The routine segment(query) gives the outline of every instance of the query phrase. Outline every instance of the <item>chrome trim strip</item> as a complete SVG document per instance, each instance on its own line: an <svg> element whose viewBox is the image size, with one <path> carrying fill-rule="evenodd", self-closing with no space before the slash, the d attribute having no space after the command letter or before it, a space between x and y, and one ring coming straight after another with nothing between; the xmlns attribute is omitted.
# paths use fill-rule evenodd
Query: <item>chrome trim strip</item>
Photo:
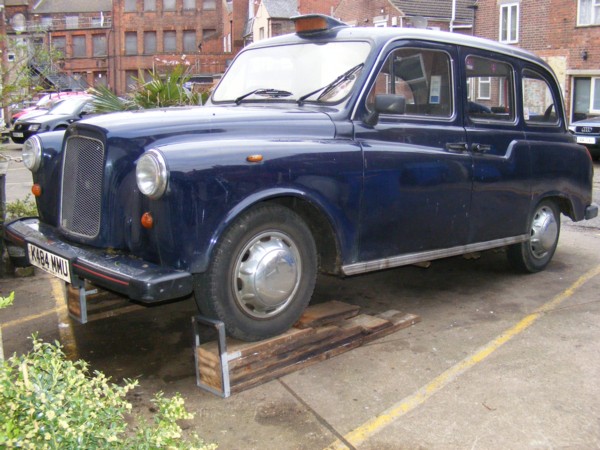
<svg viewBox="0 0 600 450"><path fill-rule="evenodd" d="M379 270L408 265L426 261L445 258L478 251L482 251L528 241L529 237L528 233L523 235L472 244L444 249L434 250L416 253L411 253L382 259L356 263L342 266L342 270L343 274L349 276Z"/></svg>

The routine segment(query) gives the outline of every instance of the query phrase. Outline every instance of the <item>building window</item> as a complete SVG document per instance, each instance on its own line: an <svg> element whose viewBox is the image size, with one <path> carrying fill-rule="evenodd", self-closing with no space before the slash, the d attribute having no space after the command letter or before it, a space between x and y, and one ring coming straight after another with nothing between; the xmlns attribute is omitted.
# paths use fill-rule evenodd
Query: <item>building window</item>
<svg viewBox="0 0 600 450"><path fill-rule="evenodd" d="M107 42L106 35L102 34L102 35L92 35L93 57L107 56Z"/></svg>
<svg viewBox="0 0 600 450"><path fill-rule="evenodd" d="M183 0L183 9L186 10L195 10L196 8L196 0Z"/></svg>
<svg viewBox="0 0 600 450"><path fill-rule="evenodd" d="M203 29L203 33L202 35L203 41L206 40L213 38L216 34L216 30L214 29Z"/></svg>
<svg viewBox="0 0 600 450"><path fill-rule="evenodd" d="M64 36L53 36L52 39L52 46L56 52L60 53L60 56L63 57L66 55L66 37Z"/></svg>
<svg viewBox="0 0 600 450"><path fill-rule="evenodd" d="M500 8L500 34L499 41L506 43L518 43L519 19L519 3L504 4Z"/></svg>
<svg viewBox="0 0 600 450"><path fill-rule="evenodd" d="M156 0L144 0L144 11L156 11Z"/></svg>
<svg viewBox="0 0 600 450"><path fill-rule="evenodd" d="M128 55L135 55L138 53L137 44L137 32L126 32L125 35L125 54Z"/></svg>
<svg viewBox="0 0 600 450"><path fill-rule="evenodd" d="M578 0L578 25L584 26L587 25L600 25L600 0Z"/></svg>
<svg viewBox="0 0 600 450"><path fill-rule="evenodd" d="M216 0L203 0L203 10L215 10L216 8Z"/></svg>
<svg viewBox="0 0 600 450"><path fill-rule="evenodd" d="M137 0L125 0L124 3L124 12L136 12L137 8Z"/></svg>
<svg viewBox="0 0 600 450"><path fill-rule="evenodd" d="M107 72L94 72L94 86L97 87L102 86L107 88L108 84Z"/></svg>
<svg viewBox="0 0 600 450"><path fill-rule="evenodd" d="M66 28L69 29L75 29L79 28L79 17L77 16L66 16L65 19Z"/></svg>
<svg viewBox="0 0 600 450"><path fill-rule="evenodd" d="M176 9L176 0L163 0L163 10L166 11L175 11Z"/></svg>
<svg viewBox="0 0 600 450"><path fill-rule="evenodd" d="M183 51L189 53L195 52L198 50L197 46L196 30L187 30L183 32Z"/></svg>
<svg viewBox="0 0 600 450"><path fill-rule="evenodd" d="M78 35L72 37L72 57L87 57L86 50L86 40L85 36Z"/></svg>
<svg viewBox="0 0 600 450"><path fill-rule="evenodd" d="M176 52L177 50L176 31L164 31L163 34L163 51L166 52Z"/></svg>
<svg viewBox="0 0 600 450"><path fill-rule="evenodd" d="M265 31L264 27L260 27L259 30L259 40L261 40L265 39Z"/></svg>
<svg viewBox="0 0 600 450"><path fill-rule="evenodd" d="M479 77L477 81L478 81L478 93L477 98L480 100L491 100L491 77Z"/></svg>
<svg viewBox="0 0 600 450"><path fill-rule="evenodd" d="M135 90L138 84L137 80L138 76L138 71L134 70L127 70L126 72L125 70L126 84L126 90L127 92L131 92Z"/></svg>
<svg viewBox="0 0 600 450"><path fill-rule="evenodd" d="M155 31L146 31L148 32L144 32L144 54L155 54L157 50L157 46L156 33Z"/></svg>
<svg viewBox="0 0 600 450"><path fill-rule="evenodd" d="M231 33L230 33L223 37L223 50L225 53L229 53L232 51L231 46Z"/></svg>

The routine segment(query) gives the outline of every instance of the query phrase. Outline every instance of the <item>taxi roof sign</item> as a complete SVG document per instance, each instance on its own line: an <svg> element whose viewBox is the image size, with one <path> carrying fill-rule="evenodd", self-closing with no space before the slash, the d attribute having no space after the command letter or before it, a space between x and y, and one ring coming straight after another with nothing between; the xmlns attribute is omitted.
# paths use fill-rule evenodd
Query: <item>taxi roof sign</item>
<svg viewBox="0 0 600 450"><path fill-rule="evenodd" d="M312 14L308 15L305 15L293 17L292 19L295 25L296 34L303 34L321 32L342 26L346 26L348 25L332 17L319 14Z"/></svg>

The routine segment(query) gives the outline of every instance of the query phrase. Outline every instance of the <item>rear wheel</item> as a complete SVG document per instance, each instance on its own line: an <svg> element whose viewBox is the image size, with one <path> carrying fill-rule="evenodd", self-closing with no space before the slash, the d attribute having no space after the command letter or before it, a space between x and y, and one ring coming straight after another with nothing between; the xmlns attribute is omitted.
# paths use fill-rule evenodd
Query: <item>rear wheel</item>
<svg viewBox="0 0 600 450"><path fill-rule="evenodd" d="M544 200L535 208L530 219L529 232L530 236L528 240L520 244L516 244L508 247L507 252L508 259L511 265L516 269L522 272L534 273L545 269L551 260L554 254L558 243L560 232L560 213L555 203L549 200Z"/></svg>
<svg viewBox="0 0 600 450"><path fill-rule="evenodd" d="M206 273L195 276L195 299L202 313L225 322L227 334L243 340L259 340L284 332L296 322L309 302L314 288L317 268L316 246L309 228L299 216L289 209L278 205L261 205L242 214L225 232L214 250L214 255Z"/></svg>

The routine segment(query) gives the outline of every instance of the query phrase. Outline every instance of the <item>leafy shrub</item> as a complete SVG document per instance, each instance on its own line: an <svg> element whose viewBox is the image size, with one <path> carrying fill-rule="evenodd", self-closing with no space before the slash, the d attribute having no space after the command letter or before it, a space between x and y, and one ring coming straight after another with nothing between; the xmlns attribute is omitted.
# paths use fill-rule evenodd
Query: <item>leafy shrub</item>
<svg viewBox="0 0 600 450"><path fill-rule="evenodd" d="M33 351L19 357L15 355L0 364L0 448L49 449L175 449L192 449L213 450L217 446L213 444L205 445L196 435L189 440L182 438L182 431L176 421L193 417L185 409L183 399L177 394L168 400L158 393L153 400L156 408L153 425L149 425L142 419L131 415L132 406L126 399L127 393L136 387L137 381L125 380L124 386L115 385L103 374L97 371L90 375L87 363L83 361L72 362L66 359L60 345L44 343L33 337ZM134 423L137 428L133 431L128 429L128 422Z"/></svg>
<svg viewBox="0 0 600 450"><path fill-rule="evenodd" d="M6 220L11 220L16 219L22 217L33 217L38 216L38 212L36 203L29 193L23 201L19 199L6 204Z"/></svg>

